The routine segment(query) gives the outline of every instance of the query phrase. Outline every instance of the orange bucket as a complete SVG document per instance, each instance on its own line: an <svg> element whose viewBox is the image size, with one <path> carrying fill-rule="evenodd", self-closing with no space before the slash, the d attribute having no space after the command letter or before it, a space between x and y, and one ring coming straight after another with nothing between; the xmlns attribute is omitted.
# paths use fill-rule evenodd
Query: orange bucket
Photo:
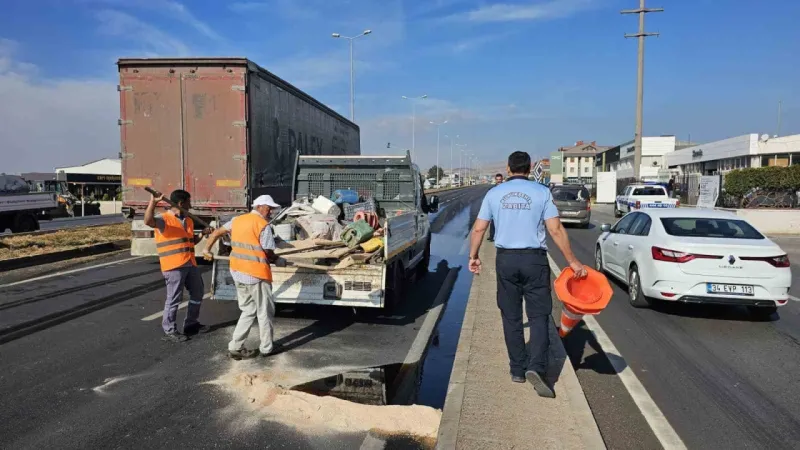
<svg viewBox="0 0 800 450"><path fill-rule="evenodd" d="M613 291L605 275L586 266L587 277L580 279L575 279L573 270L567 266L561 273L554 283L556 295L564 305L562 309L561 324L558 332L562 338L582 319L583 315L595 315L602 311L608 304L613 294Z"/></svg>

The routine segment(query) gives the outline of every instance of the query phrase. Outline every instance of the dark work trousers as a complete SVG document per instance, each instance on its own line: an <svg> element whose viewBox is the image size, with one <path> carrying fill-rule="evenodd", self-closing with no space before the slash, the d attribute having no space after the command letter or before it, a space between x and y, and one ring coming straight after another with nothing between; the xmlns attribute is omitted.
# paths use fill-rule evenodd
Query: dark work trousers
<svg viewBox="0 0 800 450"><path fill-rule="evenodd" d="M505 340L509 357L511 373L516 376L524 376L526 369L542 373L546 372L548 361L549 337L548 323L552 308L550 277L550 270L546 251L539 249L498 249L496 260L497 286L497 303L501 313ZM530 344L527 350L524 338L522 311L523 297L530 330Z"/></svg>

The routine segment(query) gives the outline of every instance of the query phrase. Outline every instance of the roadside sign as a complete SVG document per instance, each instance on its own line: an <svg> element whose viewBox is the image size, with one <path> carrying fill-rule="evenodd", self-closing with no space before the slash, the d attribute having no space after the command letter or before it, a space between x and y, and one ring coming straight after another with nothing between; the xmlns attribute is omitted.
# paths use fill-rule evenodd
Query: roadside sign
<svg viewBox="0 0 800 450"><path fill-rule="evenodd" d="M543 171L542 162L541 160L536 162L536 164L532 172L532 174L535 180L536 181L541 183L543 175Z"/></svg>

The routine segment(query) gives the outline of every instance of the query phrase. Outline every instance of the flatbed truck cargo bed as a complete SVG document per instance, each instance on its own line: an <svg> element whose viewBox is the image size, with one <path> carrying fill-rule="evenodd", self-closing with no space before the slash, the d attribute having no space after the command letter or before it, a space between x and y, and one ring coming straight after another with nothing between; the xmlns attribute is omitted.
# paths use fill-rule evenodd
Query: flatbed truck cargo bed
<svg viewBox="0 0 800 450"><path fill-rule="evenodd" d="M345 156L299 157L293 192L295 199L299 201L321 196L330 198L336 189L355 189L362 198L372 198L377 205L383 231L381 248L375 256L366 252L343 254L338 258L307 252L311 259L322 259L316 267L272 266L273 292L278 303L306 303L356 307L389 308L404 298L405 284L416 275L427 274L430 257L430 227L427 214L438 209L438 200L435 196L427 199L424 193L420 172L407 155L401 156L349 157ZM212 280L212 299L228 301L236 300L235 286L226 260L215 259ZM218 254L229 254L230 248L221 243ZM303 252L292 254L291 263L303 258ZM344 258L352 258L352 264L338 267ZM304 241L291 241L289 245ZM276 253L281 254L283 249L277 249Z"/></svg>

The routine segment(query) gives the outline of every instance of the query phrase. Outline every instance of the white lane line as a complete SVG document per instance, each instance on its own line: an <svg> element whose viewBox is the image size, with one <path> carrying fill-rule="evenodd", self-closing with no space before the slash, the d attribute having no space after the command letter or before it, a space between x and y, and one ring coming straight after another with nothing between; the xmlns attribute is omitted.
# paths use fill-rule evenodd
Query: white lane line
<svg viewBox="0 0 800 450"><path fill-rule="evenodd" d="M141 319L141 321L150 321L158 319L162 317L163 317L163 310L156 313L147 316ZM178 307L178 311L184 308L188 305L189 301L185 301L181 303L180 303ZM203 299L205 300L209 298L210 298L210 293L208 293L204 295Z"/></svg>
<svg viewBox="0 0 800 450"><path fill-rule="evenodd" d="M630 367L625 361L621 354L593 316L587 314L583 319L588 329L593 333L603 352L614 354L616 358L608 358L609 361L662 446L666 449L686 449L686 446L663 414ZM552 257L548 255L551 270L557 276L562 272L556 264Z"/></svg>
<svg viewBox="0 0 800 450"><path fill-rule="evenodd" d="M800 298L790 295L788 295L789 299L794 300L792 301L800 302Z"/></svg>
<svg viewBox="0 0 800 450"><path fill-rule="evenodd" d="M60 272L50 274L6 284L0 285L0 289L37 281L70 274L77 273L89 270L127 262L144 258L147 256L137 256L129 258L105 263L81 268Z"/></svg>

